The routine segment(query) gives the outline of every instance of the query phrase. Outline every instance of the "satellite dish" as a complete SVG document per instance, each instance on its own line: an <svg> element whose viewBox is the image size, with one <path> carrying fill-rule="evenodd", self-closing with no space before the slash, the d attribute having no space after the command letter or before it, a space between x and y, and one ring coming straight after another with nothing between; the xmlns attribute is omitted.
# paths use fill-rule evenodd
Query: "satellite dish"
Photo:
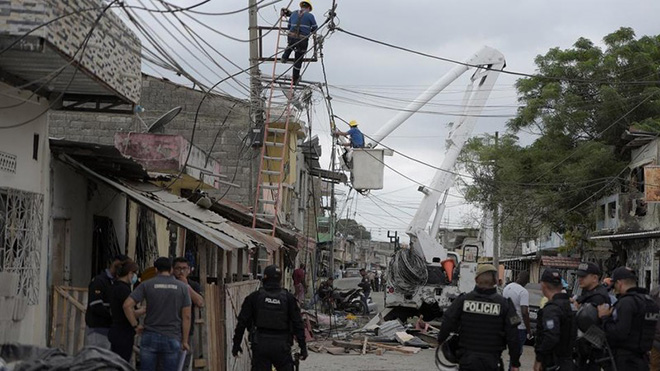
<svg viewBox="0 0 660 371"><path fill-rule="evenodd" d="M171 121L179 114L182 109L182 106L177 106L166 113L159 118L148 127L147 132L152 133L157 130L161 128L165 125Z"/></svg>

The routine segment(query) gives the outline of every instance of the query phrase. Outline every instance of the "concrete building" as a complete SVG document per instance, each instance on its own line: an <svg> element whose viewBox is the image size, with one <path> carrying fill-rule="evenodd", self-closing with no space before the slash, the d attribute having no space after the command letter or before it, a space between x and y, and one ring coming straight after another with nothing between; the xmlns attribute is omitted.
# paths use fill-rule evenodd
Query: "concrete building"
<svg viewBox="0 0 660 371"><path fill-rule="evenodd" d="M660 142L657 138L657 133L649 133L630 130L626 135L628 142L626 148L631 150L631 161L622 177L624 179L619 186L617 192L602 198L596 202L596 227L590 238L589 248L607 252L594 257L603 264L606 272L611 272L616 266L625 265L636 270L639 280L639 285L650 289L658 285L660 272L660 205L657 196L659 174L657 166L660 160ZM587 255L592 253L587 251Z"/></svg>
<svg viewBox="0 0 660 371"><path fill-rule="evenodd" d="M48 114L56 109L66 109L73 105L100 107L112 106L130 111L140 98L139 74L140 62L140 43L136 36L110 11L103 7L101 0L73 0L65 3L54 0L10 1L0 3L0 45L3 52L0 58L0 104L2 108L0 128L0 270L2 286L0 297L0 341L8 340L31 344L46 345L49 301L54 272L50 271L48 263L53 251L51 231L59 226L53 222L49 206L52 201L50 177L51 165L49 146ZM53 19L58 20L43 27L36 28Z"/></svg>

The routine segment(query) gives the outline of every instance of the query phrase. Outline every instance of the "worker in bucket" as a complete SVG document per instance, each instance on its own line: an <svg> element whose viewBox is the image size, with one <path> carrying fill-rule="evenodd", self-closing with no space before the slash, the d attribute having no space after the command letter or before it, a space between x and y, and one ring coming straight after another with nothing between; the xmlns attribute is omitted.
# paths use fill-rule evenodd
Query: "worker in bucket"
<svg viewBox="0 0 660 371"><path fill-rule="evenodd" d="M281 15L285 16L289 16L288 27L288 45L282 56L282 62L287 63L291 53L295 51L295 60L293 68L293 85L298 84L304 56L307 50L309 38L318 28L314 15L311 12L313 8L310 0L304 0L300 2L300 10L293 12L287 9L282 9Z"/></svg>
<svg viewBox="0 0 660 371"><path fill-rule="evenodd" d="M302 318L296 297L281 287L282 272L277 265L270 265L264 269L263 285L259 290L252 293L244 300L238 318L233 341L232 356L237 357L243 350L241 346L244 332L247 328L250 333L249 338L251 342L252 358L252 371L271 371L273 366L279 371L294 369L294 360L290 352L294 335L300 347L300 359L305 360L308 355Z"/></svg>
<svg viewBox="0 0 660 371"><path fill-rule="evenodd" d="M521 347L519 346L518 327L521 321L512 302L497 293L496 287L497 281L497 269L491 264L481 264L477 269L475 281L476 285L474 290L455 299L445 312L438 338L440 346L448 339L452 333L458 333L458 355L457 362L460 370L488 371L497 371L503 368L501 353L508 346L511 364L511 370L518 371L520 364Z"/></svg>
<svg viewBox="0 0 660 371"><path fill-rule="evenodd" d="M358 127L358 122L355 120L351 120L349 123L350 128L348 131L344 132L337 130L334 133L335 137L342 136L350 138L350 141L341 145L347 148L342 155L345 165L352 169L352 152L349 148L363 148L365 145L364 136Z"/></svg>
<svg viewBox="0 0 660 371"><path fill-rule="evenodd" d="M363 148L365 144L364 140L364 136L358 127L358 122L355 120L350 120L349 125L350 129L345 132L339 131L335 131L335 136L342 136L350 138L350 142L343 144L345 147L358 148Z"/></svg>

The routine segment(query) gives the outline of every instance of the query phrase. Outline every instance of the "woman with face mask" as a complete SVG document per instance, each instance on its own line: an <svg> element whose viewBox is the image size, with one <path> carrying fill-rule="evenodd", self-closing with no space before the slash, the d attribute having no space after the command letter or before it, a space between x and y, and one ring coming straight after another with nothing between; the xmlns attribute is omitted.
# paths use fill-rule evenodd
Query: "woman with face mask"
<svg viewBox="0 0 660 371"><path fill-rule="evenodd" d="M109 331L108 337L111 344L111 350L129 362L132 354L135 334L135 330L126 317L123 310L123 303L130 294L133 287L138 281L138 265L130 259L120 265L117 271L117 277L110 288L110 307L112 318L112 325ZM139 315L144 313L145 307L135 312Z"/></svg>

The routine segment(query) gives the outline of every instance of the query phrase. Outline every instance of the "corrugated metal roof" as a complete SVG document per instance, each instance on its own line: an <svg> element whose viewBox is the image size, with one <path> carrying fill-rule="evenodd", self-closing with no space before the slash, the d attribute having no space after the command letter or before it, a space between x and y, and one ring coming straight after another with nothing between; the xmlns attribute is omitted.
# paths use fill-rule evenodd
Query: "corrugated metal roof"
<svg viewBox="0 0 660 371"><path fill-rule="evenodd" d="M283 242L279 238L268 235L254 229L232 222L228 221L229 225L250 236L264 246L267 250L271 252L276 251L283 246Z"/></svg>
<svg viewBox="0 0 660 371"><path fill-rule="evenodd" d="M65 161L73 166L86 172L89 176L106 184L125 194L130 198L177 224L197 234L225 250L256 247L256 244L251 237L230 225L227 220L215 213L202 208L183 198L171 194L164 190L157 188L152 184L133 182L120 183L105 177L84 166L69 156L64 155Z"/></svg>

